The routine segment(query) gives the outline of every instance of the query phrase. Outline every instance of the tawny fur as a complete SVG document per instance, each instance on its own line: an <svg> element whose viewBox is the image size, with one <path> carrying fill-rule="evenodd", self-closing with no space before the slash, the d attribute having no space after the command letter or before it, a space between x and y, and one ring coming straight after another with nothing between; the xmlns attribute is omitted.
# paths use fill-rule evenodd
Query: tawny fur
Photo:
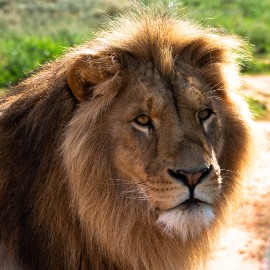
<svg viewBox="0 0 270 270"><path fill-rule="evenodd" d="M242 42L234 38L221 35L166 15L161 16L144 13L139 15L130 15L115 22L105 31L98 34L94 40L74 48L57 60L46 65L34 75L20 83L5 97L1 99L0 124L0 257L3 269L104 269L199 269L210 255L221 225L225 223L228 209L237 203L246 169L251 159L253 141L250 116L246 106L237 93L239 86L237 60ZM211 211L200 212L200 216L170 216L168 209L174 207L185 190L184 185L158 174L161 164L173 164L191 166L199 154L214 163L215 177L206 184L198 186L198 193L207 194L211 203ZM140 100L148 106L157 131L148 130L127 119L124 125L119 122L131 109L134 100ZM205 135L196 120L196 110L209 99L217 109L215 119L205 125L205 133L212 132ZM186 157L184 161L177 157L177 151ZM177 222L188 225L182 231ZM174 100L165 105L170 96ZM162 159L164 163L155 163ZM165 108L161 113L159 107Z"/></svg>

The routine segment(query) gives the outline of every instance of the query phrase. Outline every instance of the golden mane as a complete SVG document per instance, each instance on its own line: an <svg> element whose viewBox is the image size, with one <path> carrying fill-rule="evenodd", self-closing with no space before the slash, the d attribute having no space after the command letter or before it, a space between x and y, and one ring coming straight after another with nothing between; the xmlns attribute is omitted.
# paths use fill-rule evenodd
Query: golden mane
<svg viewBox="0 0 270 270"><path fill-rule="evenodd" d="M237 93L239 85L237 60L241 52L242 43L237 38L219 35L211 30L201 28L186 21L178 20L172 16L144 13L120 18L105 30L99 33L94 40L74 48L57 60L46 65L34 75L20 83L12 92L1 100L0 131L1 136L0 151L0 245L2 249L0 255L4 254L23 269L82 269L198 269L209 256L220 228L225 222L229 207L237 203L242 180L251 161L253 148L253 137L250 116L246 106ZM220 168L225 172L237 172L230 175L230 180L223 183L224 192L220 197L221 203L217 204L215 222L194 241L185 241L180 237L176 237L165 234L155 226L155 213L147 213L147 202L140 200L136 200L117 195L131 186L123 181L110 180L122 178L113 165L113 147L110 143L112 135L107 128L106 115L110 113L110 105L116 100L127 82L127 78L137 66L139 62L158 70L164 80L169 81L171 76L181 69L199 72L200 76L213 91L218 91L223 101L226 118L224 122L224 145L219 162Z"/></svg>

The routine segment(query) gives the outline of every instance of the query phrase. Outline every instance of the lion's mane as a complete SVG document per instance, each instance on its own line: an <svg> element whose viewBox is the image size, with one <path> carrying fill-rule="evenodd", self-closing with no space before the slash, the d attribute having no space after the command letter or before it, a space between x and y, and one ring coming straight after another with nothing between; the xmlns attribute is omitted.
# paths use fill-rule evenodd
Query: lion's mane
<svg viewBox="0 0 270 270"><path fill-rule="evenodd" d="M94 40L72 49L60 58L46 65L29 78L23 81L1 100L0 121L0 266L10 269L17 268L25 269L196 269L209 255L220 227L226 218L228 208L236 203L244 174L251 158L252 138L249 113L237 93L239 86L237 59L240 51L241 43L238 39L218 34L210 30L206 30L185 21L180 21L170 16L157 16L146 14L130 15L115 22L106 30L98 34ZM117 178L117 173L112 165L111 136L103 117L110 112L110 105L117 97L118 92L124 88L127 77L132 75L125 75L125 70L136 61L151 62L165 78L173 71L176 57L191 66L199 69L204 78L214 90L225 89L221 94L227 114L224 132L225 140L219 164L229 180L224 181L222 201L218 206L214 223L195 240L188 241L165 234L153 226L152 217L145 214L146 210L145 202L116 196L126 183L119 181L113 183L106 180Z"/></svg>

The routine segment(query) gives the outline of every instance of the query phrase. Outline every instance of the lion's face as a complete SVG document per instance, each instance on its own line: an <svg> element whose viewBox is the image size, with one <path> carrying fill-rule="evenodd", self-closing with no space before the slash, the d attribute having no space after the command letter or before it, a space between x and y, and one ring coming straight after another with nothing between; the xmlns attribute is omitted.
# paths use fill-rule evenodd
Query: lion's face
<svg viewBox="0 0 270 270"><path fill-rule="evenodd" d="M203 228L211 223L215 216L215 204L221 191L220 169L218 163L219 154L222 147L223 141L221 129L222 125L218 97L197 74L174 74L169 83L162 79L156 71L144 73L138 69L132 81L131 77L125 88L117 98L108 114L112 139L116 144L114 148L114 162L117 169L121 174L121 179L135 183L136 193L133 187L129 187L126 192L126 196L147 200L151 208L155 210L158 216L156 223L169 233L175 232L184 238L189 235L196 236Z"/></svg>
<svg viewBox="0 0 270 270"><path fill-rule="evenodd" d="M110 231L111 225L126 228L133 237L138 225L142 227L140 231L144 235L153 230L159 235L165 231L169 235L173 235L172 239L207 239L225 221L226 209L238 199L237 191L241 188L242 174L249 159L252 135L249 131L249 116L245 117L247 109L235 91L238 86L237 66L233 48L239 46L231 39L222 41L213 34L202 35L198 32L185 32L186 38L182 38L182 25L169 23L164 26L162 20L150 25L146 32L143 27L125 32L129 39L123 38L123 44L119 43L120 35L113 36L110 45L106 48L106 38L96 41L103 45L92 50L81 48L81 52L72 56L72 64L68 74L68 84L74 95L80 104L69 126L64 144L64 155L70 180L70 188L80 216L85 227L100 232L103 227L100 237L106 242L110 234L103 235L104 231ZM115 235L128 235L119 231ZM98 216L102 212L104 218ZM95 207L90 207L95 201Z"/></svg>

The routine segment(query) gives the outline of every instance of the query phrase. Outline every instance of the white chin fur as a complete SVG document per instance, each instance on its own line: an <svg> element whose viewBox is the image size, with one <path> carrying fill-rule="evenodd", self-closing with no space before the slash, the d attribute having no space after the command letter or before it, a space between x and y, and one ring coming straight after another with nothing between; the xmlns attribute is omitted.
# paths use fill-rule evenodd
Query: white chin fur
<svg viewBox="0 0 270 270"><path fill-rule="evenodd" d="M213 212L212 207L209 205L203 204L205 205L196 206L189 209L180 206L179 208L174 209L161 213L158 218L157 224L162 226L164 228L164 232L170 235L177 235L181 237L185 241L191 238L193 239L197 237L201 233L203 229L209 226L213 221L215 216Z"/></svg>

